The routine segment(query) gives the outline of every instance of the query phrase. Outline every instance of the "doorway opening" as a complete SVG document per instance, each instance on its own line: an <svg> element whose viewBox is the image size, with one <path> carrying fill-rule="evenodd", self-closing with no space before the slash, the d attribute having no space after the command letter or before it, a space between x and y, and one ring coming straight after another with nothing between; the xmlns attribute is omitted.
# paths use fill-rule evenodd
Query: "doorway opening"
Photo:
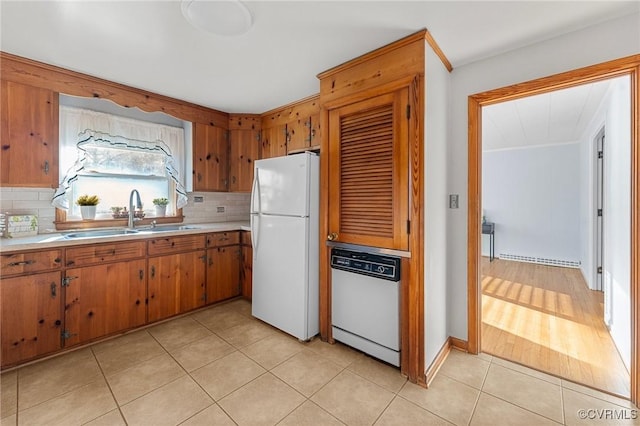
<svg viewBox="0 0 640 426"><path fill-rule="evenodd" d="M627 391L616 389L602 389L611 393L624 394L636 403L638 392L637 367L638 322L637 307L639 255L637 238L632 237L638 234L639 192L638 177L638 106L637 81L640 58L636 56L476 95L469 97L469 155L468 276L469 352L476 353L485 348L482 342L483 322L482 312L483 306L482 286L491 285L493 303L508 301L510 292L521 297L529 292L529 301L535 301L535 295L542 295L542 304L537 307L533 304L524 307L532 317L528 322L529 330L541 327L540 318L550 314L551 307L544 304L545 296L554 293L563 295L555 298L556 305L560 305L561 300L577 301L581 296L569 293L568 288L595 288L586 292L596 293L597 279L596 269L597 209L593 209L591 216L581 221L593 227L588 238L590 243L582 246L581 251L589 251L589 255L579 254L576 259L556 253L552 256L514 252L500 246L501 231L505 231L496 220L493 226L497 258L513 256L510 260L497 259L492 262L482 257L482 219L484 206L483 201L483 152L484 122L483 117L489 106L504 102L626 75L630 84L630 110L627 114L628 121L627 133L628 165L626 169L631 196L626 212L628 225L624 239L629 242L627 255L629 292L627 291L629 311L627 323L627 346L630 375L630 386ZM535 282L525 283L512 271L510 277L483 281L482 272L483 265L491 274L498 275L499 263L512 263L527 267L569 271L573 267L578 284L565 284L573 279L565 274L558 274L565 283L561 291L541 287ZM604 324L604 298L579 302L595 306L599 322ZM592 191L591 204L596 205L596 162L592 161L590 186ZM528 348L523 352L531 359L548 357L548 363L554 363L553 357ZM560 317L560 322L581 327L585 319ZM607 237L605 222L604 247L604 267L606 273ZM563 268L553 265L555 261L570 262ZM541 218L533 223L542 226L549 222ZM484 211L490 223L494 212ZM596 131L591 136L590 145L593 146ZM607 277L605 273L602 287L606 287ZM583 380L568 377L569 380L581 382ZM547 342L546 346L553 351L553 346ZM550 371L556 375L564 375L557 371ZM511 309L519 306L512 302ZM590 383L585 383L593 387L601 387ZM526 272L530 277L537 273ZM574 261L579 262L577 266L570 263ZM503 233L503 243L507 242ZM564 150L572 148L565 145Z"/></svg>

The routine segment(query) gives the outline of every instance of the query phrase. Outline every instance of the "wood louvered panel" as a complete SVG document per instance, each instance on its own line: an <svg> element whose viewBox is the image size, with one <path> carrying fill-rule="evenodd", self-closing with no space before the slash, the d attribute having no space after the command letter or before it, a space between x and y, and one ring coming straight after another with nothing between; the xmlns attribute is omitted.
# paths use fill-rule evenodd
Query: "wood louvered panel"
<svg viewBox="0 0 640 426"><path fill-rule="evenodd" d="M393 104L388 104L380 107L346 116L340 118L340 131L341 135L340 154L341 161L340 176L341 185L340 202L341 232L388 237L393 237Z"/></svg>
<svg viewBox="0 0 640 426"><path fill-rule="evenodd" d="M389 248L406 249L407 235L406 226L408 201L407 180L408 173L406 143L406 121L404 112L406 107L406 92L401 90L331 110L329 114L330 161L329 222L331 232L337 234L335 241Z"/></svg>

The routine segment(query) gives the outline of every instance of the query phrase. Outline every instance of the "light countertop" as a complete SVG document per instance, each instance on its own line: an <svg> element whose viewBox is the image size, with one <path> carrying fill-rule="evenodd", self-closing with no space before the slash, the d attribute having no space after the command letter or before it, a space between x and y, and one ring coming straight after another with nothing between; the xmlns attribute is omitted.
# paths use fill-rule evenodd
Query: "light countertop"
<svg viewBox="0 0 640 426"><path fill-rule="evenodd" d="M199 234L200 233L219 232L240 230L245 231L250 231L250 225L248 221L234 222L198 223L183 224L189 229L182 229L163 232L151 232L148 226L140 226L137 233L89 238L83 238L69 239L65 237L66 234L75 233L81 233L90 229L75 230L71 230L60 233L56 233L40 234L36 236L16 238L4 238L0 239L0 253L6 253L15 251L65 247L69 246L126 241L153 238L162 238L170 236ZM104 230L110 228L101 228L93 230ZM162 228L162 225L158 225L157 228Z"/></svg>

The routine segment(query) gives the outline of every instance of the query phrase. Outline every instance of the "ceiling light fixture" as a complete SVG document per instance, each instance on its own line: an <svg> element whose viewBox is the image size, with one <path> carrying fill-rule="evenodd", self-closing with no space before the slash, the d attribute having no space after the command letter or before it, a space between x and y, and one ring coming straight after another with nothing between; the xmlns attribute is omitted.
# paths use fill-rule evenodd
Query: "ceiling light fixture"
<svg viewBox="0 0 640 426"><path fill-rule="evenodd" d="M248 8L240 0L182 0L181 5L182 14L188 22L197 28L215 35L230 36L237 36L245 33L251 28L253 21L252 16Z"/></svg>

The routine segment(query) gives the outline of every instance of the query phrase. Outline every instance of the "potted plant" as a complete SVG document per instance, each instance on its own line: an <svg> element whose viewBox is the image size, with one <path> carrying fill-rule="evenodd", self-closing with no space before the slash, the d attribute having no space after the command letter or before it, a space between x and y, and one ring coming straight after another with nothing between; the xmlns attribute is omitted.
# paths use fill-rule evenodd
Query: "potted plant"
<svg viewBox="0 0 640 426"><path fill-rule="evenodd" d="M80 206L82 219L85 220L91 220L95 219L96 211L96 207L100 201L97 195L80 195L76 201L76 204Z"/></svg>
<svg viewBox="0 0 640 426"><path fill-rule="evenodd" d="M155 207L155 216L158 217L164 217L166 214L166 209L169 202L170 201L166 198L162 197L163 198L154 198L152 201Z"/></svg>

